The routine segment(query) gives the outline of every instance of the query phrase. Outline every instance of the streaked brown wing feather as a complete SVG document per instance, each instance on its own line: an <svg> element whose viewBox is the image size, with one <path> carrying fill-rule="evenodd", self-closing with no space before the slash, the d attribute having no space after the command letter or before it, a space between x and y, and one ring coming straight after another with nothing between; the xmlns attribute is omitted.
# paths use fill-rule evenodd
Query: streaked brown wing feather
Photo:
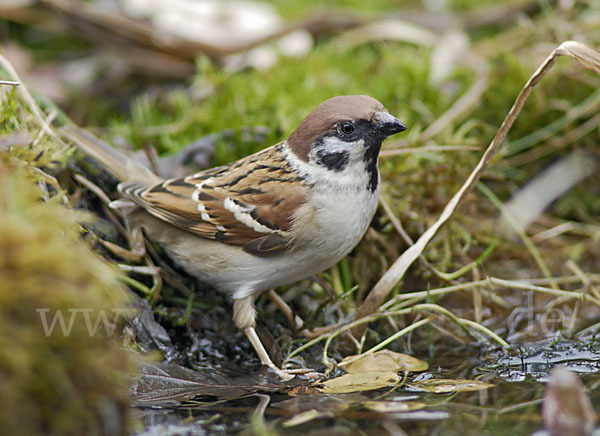
<svg viewBox="0 0 600 436"><path fill-rule="evenodd" d="M291 170L281 151L279 144L226 167L213 168L184 178L170 179L154 186L146 186L130 182L123 183L118 187L124 196L131 199L156 217L197 235L229 244L243 246L246 251L258 255L267 255L285 250L294 213L305 201L306 193L304 185L295 172Z"/></svg>

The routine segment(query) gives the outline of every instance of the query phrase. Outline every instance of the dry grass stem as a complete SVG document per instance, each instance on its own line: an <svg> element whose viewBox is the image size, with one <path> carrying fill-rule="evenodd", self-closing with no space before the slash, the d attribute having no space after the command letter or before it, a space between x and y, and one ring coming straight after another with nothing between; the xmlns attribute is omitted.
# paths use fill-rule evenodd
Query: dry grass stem
<svg viewBox="0 0 600 436"><path fill-rule="evenodd" d="M544 293L557 296L558 297L565 297L565 300L572 299L584 300L600 307L600 299L591 296L580 292L563 290L538 286L525 283L518 281L505 280L503 279L493 277L489 277L488 280L489 283L513 289L520 289Z"/></svg>
<svg viewBox="0 0 600 436"><path fill-rule="evenodd" d="M324 340L325 342L322 358L322 363L332 370L333 365L328 356L328 350L333 339L345 332L350 330L359 325L368 323L377 319L405 315L411 313L424 311L437 313L446 317L460 328L469 336L475 340L481 339L471 333L471 329L476 330L488 336L493 340L505 348L510 348L509 344L493 332L482 325L470 320L463 319L456 316L447 309L439 305L426 303L427 304L417 304L404 309L381 312L362 318L340 327L332 332L323 334L315 338L292 351L285 359L284 363L288 362L292 357ZM412 324L397 332L368 350L360 354L356 359L362 357L367 354L380 350L402 336L413 331L424 324L431 322L431 317L413 321ZM480 284L487 283L483 279ZM353 359L343 364L350 363ZM364 341L361 341L361 346Z"/></svg>
<svg viewBox="0 0 600 436"><path fill-rule="evenodd" d="M556 135L546 139L547 143L543 143L539 146L530 150L518 154L503 160L503 164L509 167L519 167L537 160L547 155L562 149L574 143L597 128L600 123L600 112L594 116L568 132L562 136ZM594 108L594 111L598 112L598 108Z"/></svg>
<svg viewBox="0 0 600 436"><path fill-rule="evenodd" d="M567 55L574 58L582 65L600 74L600 53L584 44L572 41L566 41L554 50L529 79L521 91L516 100L478 164L469 176L463 185L447 204L437 221L423 233L417 242L402 254L378 281L359 308L354 319L360 319L377 311L392 289L404 275L406 271L421 254L431 239L436 235L438 231L451 217L464 198L473 188L478 181L494 155L504 141L510 129L521 111L533 88L551 68L559 56ZM363 335L366 328L366 324L362 324L353 330L353 334L359 337Z"/></svg>
<svg viewBox="0 0 600 436"><path fill-rule="evenodd" d="M547 283L552 280L546 279L534 279L514 281L491 277L488 278L467 283L429 290L399 294L381 306L380 311L394 311L408 307L414 307L415 303L424 299L433 298L460 291L480 289L484 296L491 299L495 296L494 302L502 307L508 307L507 303L503 301L500 297L494 294L498 292L492 285L502 286L511 289L518 289L544 293L553 295L563 298L563 302L573 299L588 301L596 305L600 306L600 299L590 295L583 294L579 291L571 291L537 286L531 282ZM584 288L587 282L583 280L589 280L590 285L594 282L598 282L600 277L592 275L585 275L585 277L571 276L554 278L553 282L562 283L574 283L579 282L584 284ZM484 287L486 287L492 288L492 293Z"/></svg>
<svg viewBox="0 0 600 436"><path fill-rule="evenodd" d="M337 43L343 48L348 48L375 41L399 41L412 43L424 46L432 46L438 41L438 36L433 32L421 26L397 19L383 19L346 31L338 37Z"/></svg>
<svg viewBox="0 0 600 436"><path fill-rule="evenodd" d="M160 272L160 268L152 266L140 266L124 264L119 264L117 265L122 271L133 272L139 274L145 275L149 275L153 276L158 274Z"/></svg>
<svg viewBox="0 0 600 436"><path fill-rule="evenodd" d="M558 132L570 124L579 119L586 116L591 116L596 114L600 108L600 89L594 92L580 103L570 108L563 117L519 139L512 141L506 155L512 155L519 154L535 145L554 137ZM520 161L511 161L518 165Z"/></svg>
<svg viewBox="0 0 600 436"><path fill-rule="evenodd" d="M479 331L484 334L492 338L493 339L504 348L511 348L511 345L503 339L481 324L467 319L462 318L458 318L461 324L462 325L467 326Z"/></svg>
<svg viewBox="0 0 600 436"><path fill-rule="evenodd" d="M396 156L410 153L425 152L453 151L479 151L480 147L476 146L464 145L430 145L432 146L410 147L395 149L388 149L380 151L380 157L384 158Z"/></svg>
<svg viewBox="0 0 600 436"><path fill-rule="evenodd" d="M84 186L89 190L95 194L104 204L108 205L112 201L104 191L95 184L83 176L79 174L74 174L73 178L79 183Z"/></svg>
<svg viewBox="0 0 600 436"><path fill-rule="evenodd" d="M523 227L519 225L518 219L511 214L504 205L487 186L482 183L478 183L478 188L491 203L500 211L505 223L507 223L512 231L517 234L536 263L544 276L548 278L552 278L552 273L550 269L547 265L541 254L535 245L531 240ZM558 284L552 283L549 285L558 289Z"/></svg>
<svg viewBox="0 0 600 436"><path fill-rule="evenodd" d="M591 281L586 275L578 266L573 260L569 259L566 264L566 267L579 277L584 285L583 289L580 292L581 294L585 294L590 291L593 287ZM581 307L581 300L577 300L570 318L568 325L568 332L571 333L575 331L576 324Z"/></svg>
<svg viewBox="0 0 600 436"><path fill-rule="evenodd" d="M547 229L536 234L531 236L530 239L534 244L537 244L547 240L549 240L563 234L570 232L575 228L572 222L565 222L554 227Z"/></svg>
<svg viewBox="0 0 600 436"><path fill-rule="evenodd" d="M449 337L453 339L457 342L462 345L467 345L468 341L449 330L444 328L439 325L435 323L430 323L430 326L434 329L438 331L444 337Z"/></svg>
<svg viewBox="0 0 600 436"><path fill-rule="evenodd" d="M42 111L37 104L35 100L27 88L22 82L19 76L9 61L0 53L0 66L7 71L14 81L21 85L16 88L29 107L41 128L56 141L64 147L67 148L64 143L48 123Z"/></svg>
<svg viewBox="0 0 600 436"><path fill-rule="evenodd" d="M345 360L344 362L340 362L337 366L339 367L347 365L360 359L369 354L371 354L382 349L387 345L405 335L430 322L431 322L431 318L428 317L413 323L412 324L397 332L393 335L382 341L375 346L351 359ZM328 338L323 353L323 362L328 361L327 352L328 346L330 342L330 338Z"/></svg>

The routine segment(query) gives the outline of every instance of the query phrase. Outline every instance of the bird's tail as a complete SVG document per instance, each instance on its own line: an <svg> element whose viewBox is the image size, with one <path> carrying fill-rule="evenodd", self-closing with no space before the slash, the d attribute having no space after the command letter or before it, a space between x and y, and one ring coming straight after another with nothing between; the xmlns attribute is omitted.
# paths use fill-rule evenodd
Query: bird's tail
<svg viewBox="0 0 600 436"><path fill-rule="evenodd" d="M88 155L97 161L117 178L121 181L129 181L134 180L148 184L154 184L162 181L162 179L147 168L134 160L115 148L104 142L83 129L72 126L66 126L61 129L62 135L77 146Z"/></svg>

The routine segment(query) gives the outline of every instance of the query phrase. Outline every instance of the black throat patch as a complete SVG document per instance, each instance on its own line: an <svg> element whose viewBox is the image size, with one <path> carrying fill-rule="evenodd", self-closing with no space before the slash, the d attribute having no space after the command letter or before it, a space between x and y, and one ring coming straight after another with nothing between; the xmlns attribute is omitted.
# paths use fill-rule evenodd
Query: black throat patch
<svg viewBox="0 0 600 436"><path fill-rule="evenodd" d="M368 174L368 179L367 188L370 192L374 192L377 189L379 181L378 168L378 157L382 143L382 140L378 138L371 138L366 142L365 153L363 159L365 164L365 168Z"/></svg>

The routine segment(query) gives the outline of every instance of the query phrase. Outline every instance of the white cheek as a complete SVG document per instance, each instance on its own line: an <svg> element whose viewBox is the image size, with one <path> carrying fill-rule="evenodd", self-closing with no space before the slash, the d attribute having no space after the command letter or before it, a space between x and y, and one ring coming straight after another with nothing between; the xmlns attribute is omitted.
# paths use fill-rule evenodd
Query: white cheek
<svg viewBox="0 0 600 436"><path fill-rule="evenodd" d="M309 163L299 159L285 143L283 150L290 165L298 171L302 177L317 188L328 189L334 188L341 189L361 190L365 189L369 181L369 175L365 168L364 155L364 140L362 139L353 143L344 142L334 137L324 138L324 146L330 152L347 152L349 157L348 163L342 171L334 171L316 163L315 151L309 152Z"/></svg>
<svg viewBox="0 0 600 436"><path fill-rule="evenodd" d="M345 152L349 154L349 161L358 160L362 160L364 155L364 141L363 139L353 142L345 142L333 136L330 136L323 139L323 144L320 148L327 149L328 152ZM316 150L312 150L309 155L309 160L316 161Z"/></svg>

